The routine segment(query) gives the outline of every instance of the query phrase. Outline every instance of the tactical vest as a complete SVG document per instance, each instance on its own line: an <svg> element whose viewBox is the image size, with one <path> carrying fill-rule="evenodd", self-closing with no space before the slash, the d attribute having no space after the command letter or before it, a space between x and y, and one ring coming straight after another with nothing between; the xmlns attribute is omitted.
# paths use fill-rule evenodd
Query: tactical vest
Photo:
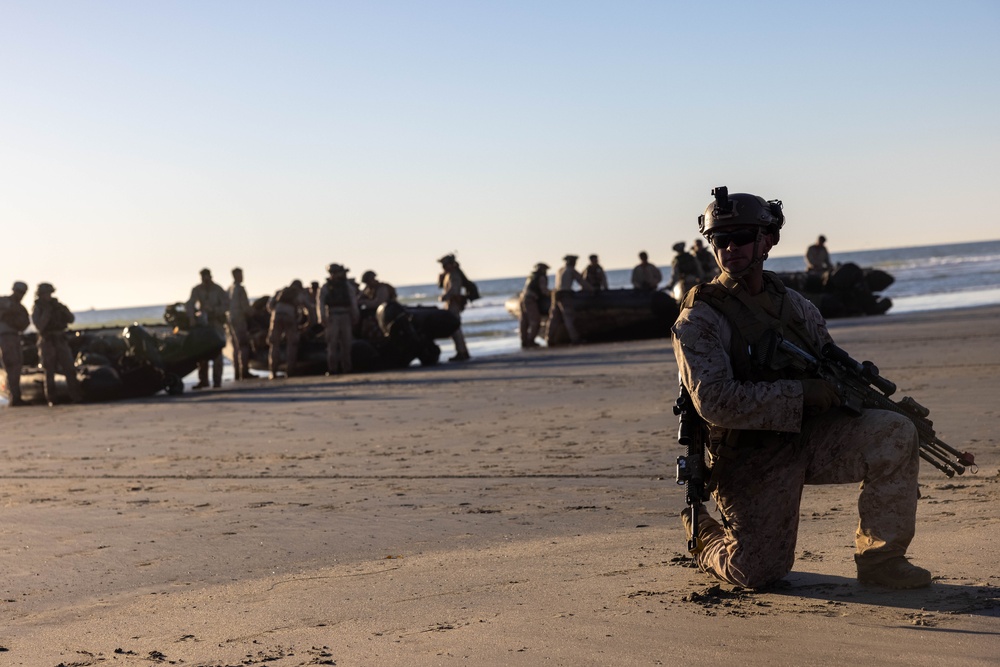
<svg viewBox="0 0 1000 667"><path fill-rule="evenodd" d="M541 300L542 296L541 288L539 284L539 279L545 274L537 273L532 273L527 279L525 287L525 291L529 294L534 296L536 299Z"/></svg>
<svg viewBox="0 0 1000 667"><path fill-rule="evenodd" d="M335 281L331 280L327 282L324 303L328 308L351 308L351 303L349 291L350 288L346 279L345 280Z"/></svg>
<svg viewBox="0 0 1000 667"><path fill-rule="evenodd" d="M281 290L277 297L276 302L284 304L294 307L298 305L298 292L295 290L290 288L286 288Z"/></svg>
<svg viewBox="0 0 1000 667"><path fill-rule="evenodd" d="M684 275L697 275L700 271L700 266L696 258L689 254L681 254L677 256L677 268L678 272Z"/></svg>
<svg viewBox="0 0 1000 667"><path fill-rule="evenodd" d="M805 329L805 321L796 314L787 296L787 289L775 274L766 270L763 274L764 291L777 311L777 315L768 312L740 287L732 289L724 284L725 276L720 276L711 282L694 287L687 294L681 305L682 310L693 306L696 301L703 301L722 314L732 326L730 356L734 377L741 381L774 381L782 379L803 379L788 371L775 371L760 364L752 353L767 337L777 334L819 357L816 343Z"/></svg>
<svg viewBox="0 0 1000 667"><path fill-rule="evenodd" d="M730 358L734 376L738 381L769 382L784 379L803 379L797 372L790 369L776 371L762 365L753 354L758 345L776 333L802 348L818 356L816 344L806 330L804 320L797 316L787 296L787 289L774 273L765 271L763 275L764 291L777 311L777 316L768 312L751 298L741 286L726 286L726 274L716 277L712 282L696 286L688 292L681 306L682 310L693 306L696 301L703 301L721 313L732 326ZM714 480L719 479L727 465L739 459L740 451L749 447L769 446L785 440L789 435L770 431L713 429L711 435L711 451L716 459L713 468Z"/></svg>

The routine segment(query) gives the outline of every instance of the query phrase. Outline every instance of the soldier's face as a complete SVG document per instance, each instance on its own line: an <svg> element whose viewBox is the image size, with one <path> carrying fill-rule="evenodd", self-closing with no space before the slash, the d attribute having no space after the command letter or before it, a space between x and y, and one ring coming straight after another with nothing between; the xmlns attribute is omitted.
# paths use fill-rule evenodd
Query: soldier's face
<svg viewBox="0 0 1000 667"><path fill-rule="evenodd" d="M760 257L765 257L773 245L773 238L770 233L758 234L759 228L753 227L728 229L724 232L715 233L712 238L712 243L718 263L722 269L728 273L737 274L749 267L758 253Z"/></svg>

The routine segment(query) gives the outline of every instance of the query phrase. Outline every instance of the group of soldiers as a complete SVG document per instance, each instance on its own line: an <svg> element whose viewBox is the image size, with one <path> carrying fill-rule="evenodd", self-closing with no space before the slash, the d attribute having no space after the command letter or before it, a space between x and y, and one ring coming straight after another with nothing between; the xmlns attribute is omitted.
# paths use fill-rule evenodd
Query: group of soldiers
<svg viewBox="0 0 1000 667"><path fill-rule="evenodd" d="M293 376L303 328L319 324L323 328L327 350L327 375L347 374L352 372L351 347L362 309L376 309L383 304L397 300L397 292L391 284L379 281L373 270L363 272L360 285L348 276L349 268L334 262L327 267L328 277L323 285L313 281L308 289L300 280L295 280L268 299L267 308L270 318L267 336L270 379L279 379L282 355L285 360L285 376ZM236 381L254 378L249 368L251 339L248 324L253 313L243 282L242 268L233 268L233 284L227 290L213 282L210 269L201 270L201 282L193 288L185 305L189 322L215 327L221 335L228 336L233 352L233 364ZM462 271L453 253L438 259L442 267L438 282L446 309L459 319L475 288ZM199 380L194 389L221 386L223 362L221 352L212 362L212 379L209 385L209 359L199 363ZM471 358L460 326L452 336L457 351L450 361L464 361Z"/></svg>
<svg viewBox="0 0 1000 667"><path fill-rule="evenodd" d="M377 309L380 305L397 299L396 291L390 284L379 281L374 271L366 271L362 276L362 286L348 276L349 269L341 264L333 263L327 266L328 277L323 285L313 281L308 288L298 278L274 293L267 301L269 324L266 340L269 346L268 367L271 379L279 379L282 355L285 360L285 376L293 376L303 329L318 324L322 325L327 346L327 375L352 373L351 346L362 308ZM194 286L185 307L189 323L212 326L231 342L235 380L246 380L256 377L250 370L251 337L250 324L254 311L243 283L243 270L238 267L232 270L233 283L226 289L215 283L209 268L201 269L201 283ZM222 352L213 359L199 362L199 380L194 389L221 386L223 369ZM212 367L211 385L209 379L210 362Z"/></svg>
<svg viewBox="0 0 1000 667"><path fill-rule="evenodd" d="M294 280L266 300L269 322L266 340L269 346L268 365L271 380L282 376L279 370L283 356L285 376L294 375L299 343L304 330L317 324L322 325L327 346L328 375L352 373L351 346L362 308L376 309L383 304L398 299L393 285L378 280L375 271L368 270L361 276L361 285L348 276L349 268L334 262L327 267L328 278L323 285L313 281L308 288L299 280ZM76 320L73 313L53 295L55 288L49 282L37 285L34 305L30 315L22 302L28 290L27 283L14 282L11 295L0 298L0 363L6 372L9 404L16 407L27 405L21 394L21 378L23 366L22 335L31 324L35 325L40 363L44 371L44 395L50 406L57 401L55 379L57 373L64 375L71 402L81 402L83 398L67 333L68 326ZM189 324L210 326L231 343L235 380L245 380L257 377L250 371L251 345L251 320L256 314L245 289L243 268L237 267L232 270L232 283L227 289L214 282L210 268L201 269L200 282L194 286L184 307ZM459 317L468 299L468 282L452 254L441 258L442 270L439 282L443 289L441 297L449 311ZM222 387L223 361L221 351L216 357L198 362L198 381L193 388ZM453 361L470 359L460 327L454 335L457 353Z"/></svg>
<svg viewBox="0 0 1000 667"><path fill-rule="evenodd" d="M44 370L44 394L49 405L53 405L55 400L55 373L61 373L66 376L69 395L72 402L81 402L82 396L74 368L74 358L66 337L66 330L75 320L74 314L54 296L55 288L52 284L44 282L37 285L33 307L30 316L22 302L28 290L27 284L18 280L13 285L11 295L0 298L0 359L6 372L10 405L16 407L26 405L22 398L20 383L23 364L21 334L33 323L38 333L37 347L41 364Z"/></svg>
<svg viewBox="0 0 1000 667"><path fill-rule="evenodd" d="M548 287L547 271L550 267L544 263L537 263L527 278L519 297L521 347L527 349L540 347L536 340L540 333L543 314L547 314L553 322L558 321L565 329L572 343L579 343L581 339L576 327L572 303L556 299L554 292L573 291L577 285L581 291L594 292L608 289L608 279L597 254L592 254L582 272L576 269L578 255L566 255L563 259L564 264L557 271L554 290L550 291ZM719 269L711 252L698 239L690 252L685 252L685 244L681 242L672 246L677 254L673 260L671 281L665 289L670 289L677 284L685 285L685 291L692 285L708 281L718 275ZM642 250L638 255L640 262L632 269L631 280L632 289L646 291L658 290L664 276L657 266L649 261L648 253Z"/></svg>

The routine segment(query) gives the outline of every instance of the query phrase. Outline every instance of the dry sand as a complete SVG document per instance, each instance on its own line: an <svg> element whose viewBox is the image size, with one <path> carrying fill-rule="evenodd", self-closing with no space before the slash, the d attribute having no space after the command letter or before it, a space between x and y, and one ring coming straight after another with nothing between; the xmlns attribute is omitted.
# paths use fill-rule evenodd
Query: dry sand
<svg viewBox="0 0 1000 667"><path fill-rule="evenodd" d="M1000 656L1000 525L997 423L1000 376L1000 307L834 322L833 336L856 357L876 359L885 375L930 408L941 438L978 454L979 472L950 480L923 463L918 530L910 555L938 576L931 589L902 593L862 587L853 578L854 485L806 488L796 568L778 588L754 593L720 585L690 566L679 519L683 490L674 483L676 367L667 340L598 345L338 379L310 378L228 385L216 392L97 405L3 410L0 449L2 497L0 665L176 664L181 665L802 665L996 665Z"/></svg>

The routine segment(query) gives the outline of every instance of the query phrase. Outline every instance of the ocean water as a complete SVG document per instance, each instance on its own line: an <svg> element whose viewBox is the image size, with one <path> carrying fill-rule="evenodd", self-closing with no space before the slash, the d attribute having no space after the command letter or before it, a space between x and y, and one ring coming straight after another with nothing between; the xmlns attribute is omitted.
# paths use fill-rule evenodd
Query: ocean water
<svg viewBox="0 0 1000 667"><path fill-rule="evenodd" d="M895 282L882 295L892 299L894 305L884 317L905 313L1000 303L1000 240L982 242L874 250L843 253L831 252L834 263L852 262L864 267L875 267L886 271L895 277ZM463 327L472 356L508 354L519 351L518 323L505 311L504 302L521 291L526 275L500 279L478 280L471 269L468 276L476 281L482 296L463 313ZM110 322L161 321L165 305L77 312L76 328L102 325ZM422 285L396 286L400 300L407 305L440 305L436 282ZM775 271L802 271L805 267L802 256L770 258L766 268ZM631 268L606 271L611 288L630 286ZM454 354L451 341L439 341L444 359ZM669 276L669 266L661 267L665 276ZM554 269L550 274L550 287L554 279Z"/></svg>

